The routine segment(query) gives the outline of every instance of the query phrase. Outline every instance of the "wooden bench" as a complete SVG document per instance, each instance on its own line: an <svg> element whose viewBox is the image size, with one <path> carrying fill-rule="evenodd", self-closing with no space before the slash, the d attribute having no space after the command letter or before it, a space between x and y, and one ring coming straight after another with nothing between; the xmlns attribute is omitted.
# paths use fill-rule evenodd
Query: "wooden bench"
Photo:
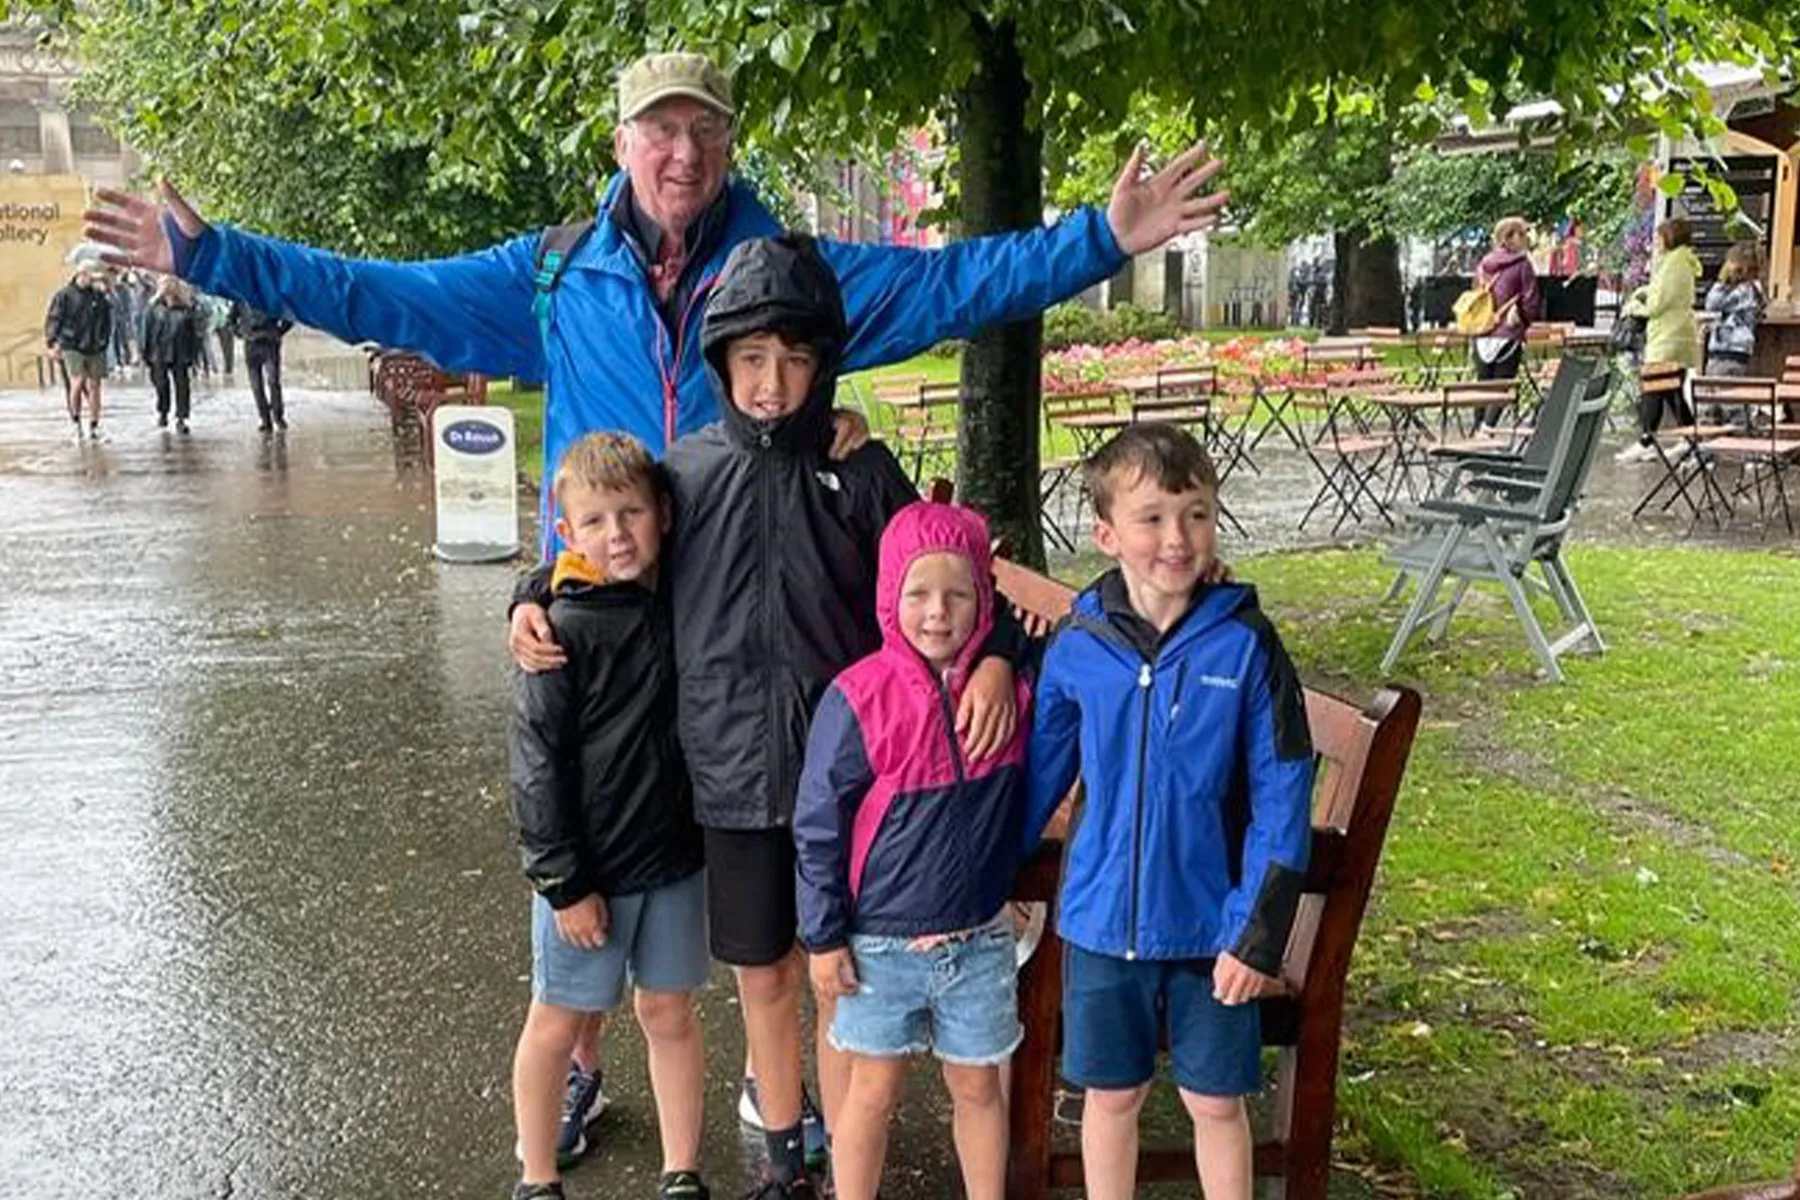
<svg viewBox="0 0 1800 1200"><path fill-rule="evenodd" d="M1420 713L1420 696L1409 688L1387 687L1366 708L1309 688L1305 700L1319 767L1314 803L1312 855L1302 902L1282 968L1282 993L1260 1000L1264 1044L1281 1049L1272 1099L1272 1136L1255 1146L1255 1174L1276 1177L1284 1200L1324 1200L1328 1175L1347 972ZM1061 944L1053 929L1066 809L1019 876L1014 899L1049 905L1052 918L1036 951L1021 972L1018 996L1025 1037L1013 1060L1010 1099L1011 1153L1007 1194L1011 1200L1038 1200L1054 1189L1080 1187L1082 1176L1079 1154L1052 1150L1052 1136L1060 1029ZM1060 583L1001 558L994 567L998 587L1018 611L1028 631L1043 634L1067 611L1075 592ZM1192 1181L1196 1175L1191 1140L1181 1146L1140 1150L1139 1181Z"/></svg>
<svg viewBox="0 0 1800 1200"><path fill-rule="evenodd" d="M396 436L410 436L415 432L428 463L434 459L431 431L432 415L438 407L447 404L484 405L486 400L486 378L478 374L455 374L443 372L417 355L401 352L384 352L376 355L371 368L371 389L389 410L392 427Z"/></svg>
<svg viewBox="0 0 1800 1200"><path fill-rule="evenodd" d="M1791 1178L1785 1180L1724 1187L1689 1196L1685 1200L1800 1200L1800 1156L1797 1156Z"/></svg>

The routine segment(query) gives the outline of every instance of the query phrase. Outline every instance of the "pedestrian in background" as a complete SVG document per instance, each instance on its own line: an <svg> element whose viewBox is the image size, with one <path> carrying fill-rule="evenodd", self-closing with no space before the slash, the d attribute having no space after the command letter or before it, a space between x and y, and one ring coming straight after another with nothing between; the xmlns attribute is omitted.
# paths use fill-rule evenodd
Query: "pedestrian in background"
<svg viewBox="0 0 1800 1200"><path fill-rule="evenodd" d="M67 405L78 438L81 431L81 415L84 398L89 408L89 438L100 439L101 390L105 372L105 359L111 341L112 307L102 287L103 269L88 262L80 266L72 280L53 297L46 316L45 337L50 355L63 363L68 386Z"/></svg>
<svg viewBox="0 0 1800 1200"><path fill-rule="evenodd" d="M164 276L159 285L155 297L147 309L142 351L156 395L157 426L167 428L172 398L177 434L189 434L192 371L205 339L204 317L196 306L190 289L174 276Z"/></svg>
<svg viewBox="0 0 1800 1200"><path fill-rule="evenodd" d="M245 361L259 417L259 429L267 434L273 428L287 429L281 379L281 343L293 323L237 302L232 305L230 324L234 333L244 341Z"/></svg>

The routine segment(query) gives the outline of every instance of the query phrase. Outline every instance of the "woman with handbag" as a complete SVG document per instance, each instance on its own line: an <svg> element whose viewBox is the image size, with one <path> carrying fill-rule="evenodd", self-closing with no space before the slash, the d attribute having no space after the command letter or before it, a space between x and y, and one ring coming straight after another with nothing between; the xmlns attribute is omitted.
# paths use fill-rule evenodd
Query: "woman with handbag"
<svg viewBox="0 0 1800 1200"><path fill-rule="evenodd" d="M1528 327L1540 317L1542 300L1535 271L1529 257L1529 226L1522 216L1507 216L1493 227L1493 247L1482 259L1477 268L1476 286L1489 291L1496 322L1483 334L1470 340L1477 380L1516 379L1524 356L1524 344ZM1497 405L1475 410L1474 427L1497 426L1507 406Z"/></svg>
<svg viewBox="0 0 1800 1200"><path fill-rule="evenodd" d="M1691 247L1692 227L1686 219L1673 218L1657 228L1659 251L1653 263L1649 283L1634 293L1623 310L1625 316L1646 319L1643 364L1676 362L1690 373L1701 366L1701 343L1694 313L1697 284L1702 268ZM1693 415L1683 391L1666 392L1656 391L1639 393L1639 438L1614 457L1621 462L1639 462L1656 460L1655 434L1662 421L1665 394L1679 424L1693 425Z"/></svg>

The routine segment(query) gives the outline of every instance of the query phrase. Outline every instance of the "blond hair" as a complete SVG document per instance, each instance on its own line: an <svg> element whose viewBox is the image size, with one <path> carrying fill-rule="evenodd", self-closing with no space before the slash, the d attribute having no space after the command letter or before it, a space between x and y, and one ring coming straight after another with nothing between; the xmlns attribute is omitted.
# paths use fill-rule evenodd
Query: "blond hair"
<svg viewBox="0 0 1800 1200"><path fill-rule="evenodd" d="M1503 246L1508 237L1514 233L1529 234L1529 224L1524 217L1517 215L1510 215L1499 220L1494 226L1492 232L1493 245L1498 246Z"/></svg>
<svg viewBox="0 0 1800 1200"><path fill-rule="evenodd" d="M1740 241L1730 247L1719 275L1720 281L1729 284L1758 281L1762 273L1762 257L1760 244L1752 241Z"/></svg>
<svg viewBox="0 0 1800 1200"><path fill-rule="evenodd" d="M598 432L583 436L565 452L554 477L553 492L559 504L563 501L565 489L572 486L593 490L622 490L641 487L654 499L667 494L664 472L642 442L626 434Z"/></svg>

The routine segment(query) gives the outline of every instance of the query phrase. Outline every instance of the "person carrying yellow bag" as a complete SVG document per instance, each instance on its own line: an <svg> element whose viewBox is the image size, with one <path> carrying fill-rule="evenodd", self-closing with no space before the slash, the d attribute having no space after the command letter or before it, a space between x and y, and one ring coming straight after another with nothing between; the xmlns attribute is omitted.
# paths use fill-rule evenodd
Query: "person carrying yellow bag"
<svg viewBox="0 0 1800 1200"><path fill-rule="evenodd" d="M1478 264L1475 286L1456 302L1457 328L1474 335L1470 341L1477 379L1516 379L1522 360L1527 328L1541 315L1541 292L1528 254L1529 228L1523 217L1509 216L1498 222L1493 230L1494 246ZM1506 407L1498 405L1475 410L1474 426L1478 429L1484 424L1497 425Z"/></svg>

